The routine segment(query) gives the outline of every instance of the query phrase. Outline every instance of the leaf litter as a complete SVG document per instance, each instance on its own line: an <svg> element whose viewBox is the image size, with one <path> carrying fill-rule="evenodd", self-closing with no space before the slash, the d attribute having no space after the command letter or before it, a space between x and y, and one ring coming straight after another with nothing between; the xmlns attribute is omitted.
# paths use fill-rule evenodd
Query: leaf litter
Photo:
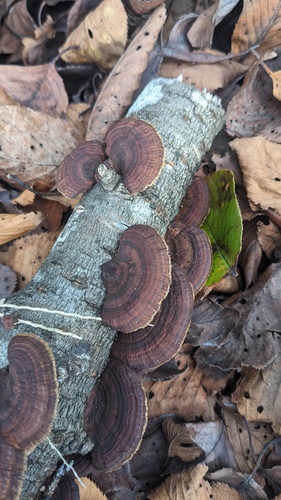
<svg viewBox="0 0 281 500"><path fill-rule="evenodd" d="M110 125L124 116L140 88L146 70L146 81L157 75L167 78L182 78L183 82L219 94L226 109L226 129L214 141L211 154L205 155L197 175L203 177L216 194L226 211L225 217L214 213L211 202L206 224L212 221L212 243L227 264L222 273L219 262L213 266L212 276L198 295L186 340L174 360L145 377L149 416L149 424L141 446L129 463L118 471L102 475L95 471L87 455L73 457L80 476L89 476L86 490L80 489L81 499L98 495L92 482L109 498L180 500L199 498L243 498L250 499L279 498L281 493L280 398L280 274L281 270L280 141L280 120L281 20L280 3L276 0L197 2L194 10L182 0L170 0L166 2L137 0L108 0L65 2L50 1L41 6L22 0L16 2L3 2L0 8L0 62L3 67L0 76L0 200L1 206L0 291L4 297L23 287L39 269L64 225L64 214L71 211L77 202L63 197L56 192L56 172L63 159L84 140L98 139L102 141ZM60 498L61 490L78 491L70 471L56 489L54 497ZM231 193L221 187L224 176L232 184ZM236 217L240 220L233 235L228 239ZM235 202L236 216L228 207Z"/></svg>

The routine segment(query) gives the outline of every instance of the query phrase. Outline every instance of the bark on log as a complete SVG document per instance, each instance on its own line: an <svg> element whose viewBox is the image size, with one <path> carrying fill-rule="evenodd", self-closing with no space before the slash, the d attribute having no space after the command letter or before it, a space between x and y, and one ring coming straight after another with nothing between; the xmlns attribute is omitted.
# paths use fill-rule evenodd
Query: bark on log
<svg viewBox="0 0 281 500"><path fill-rule="evenodd" d="M162 138L166 152L165 166L156 183L140 195L130 196L120 181L113 189L97 185L86 195L74 212L47 259L31 282L23 289L9 298L8 302L13 304L57 310L89 316L100 316L105 291L100 278L100 266L115 253L120 235L126 227L136 223L148 224L164 235L167 227L176 214L180 203L204 153L210 148L213 139L222 126L224 114L218 99L205 92L201 92L176 80L156 79L147 86L131 108L128 115L148 121L155 127ZM64 316L54 313L21 309L1 308L1 313L13 315L21 319L53 328L69 331L82 337L82 340L56 334L41 328L19 325L13 330L0 329L1 344L0 367L7 365L7 345L14 334L22 332L32 332L46 340L54 353L59 381L59 403L57 415L50 438L64 456L74 452L85 453L93 447L83 430L83 416L86 400L95 382L106 362L116 333L98 321ZM56 467L58 457L45 440L29 456L26 475L21 500L31 500L43 481Z"/></svg>

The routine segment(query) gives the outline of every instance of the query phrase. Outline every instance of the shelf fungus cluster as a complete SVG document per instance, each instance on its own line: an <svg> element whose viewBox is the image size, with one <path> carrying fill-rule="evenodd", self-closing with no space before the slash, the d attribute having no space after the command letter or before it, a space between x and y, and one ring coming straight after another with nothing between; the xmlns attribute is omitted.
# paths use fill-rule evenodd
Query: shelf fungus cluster
<svg viewBox="0 0 281 500"><path fill-rule="evenodd" d="M63 194L69 197L75 197L91 188L95 183L100 181L99 165L103 165L121 175L124 184L129 192L134 195L140 193L153 184L159 175L164 164L164 148L160 137L153 126L142 120L131 118L124 118L113 125L109 130L105 139L105 145L97 141L86 141L81 144L65 158L58 171L57 182L57 189Z"/></svg>
<svg viewBox="0 0 281 500"><path fill-rule="evenodd" d="M185 273L175 262L172 266L168 246L164 240L153 227L142 225L133 225L122 234L116 254L113 259L102 265L102 279L107 293L102 312L102 323L119 331L118 338L113 347L109 361L90 396L86 407L84 424L86 432L95 445L92 451L92 462L94 467L103 470L113 470L119 468L137 451L145 429L147 416L146 401L142 386L141 377L171 359L178 351L186 336L191 318L194 299L193 289Z"/></svg>
<svg viewBox="0 0 281 500"><path fill-rule="evenodd" d="M58 396L58 391L54 358L52 353L46 342L32 334L17 334L10 342L8 350L9 366L0 369L0 484L1 498L14 499L19 497L26 465L27 455L36 447L38 443L45 439L51 430L56 411Z"/></svg>

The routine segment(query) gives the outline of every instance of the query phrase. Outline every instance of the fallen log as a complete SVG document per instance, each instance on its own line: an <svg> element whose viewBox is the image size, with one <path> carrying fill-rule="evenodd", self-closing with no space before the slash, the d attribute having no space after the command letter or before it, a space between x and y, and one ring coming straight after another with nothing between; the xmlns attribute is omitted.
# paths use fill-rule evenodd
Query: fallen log
<svg viewBox="0 0 281 500"><path fill-rule="evenodd" d="M100 317L105 291L101 281L100 266L114 256L121 233L129 226L136 224L146 224L155 228L161 235L165 234L168 225L177 213L180 203L204 153L210 148L213 139L223 125L224 113L218 99L206 92L202 92L177 80L155 79L144 90L129 110L128 116L146 120L154 126L162 139L165 149L165 164L157 181L142 193L135 196L130 195L120 180L112 182L107 170L101 171L102 183L95 185L85 196L76 208L45 262L30 283L20 291L11 296L0 308L2 314L11 314L25 323L20 323L12 330L0 329L1 346L0 367L7 366L7 348L10 340L16 333L31 332L44 339L49 345L54 354L59 384L59 404L50 439L63 455L88 452L93 446L83 430L83 417L86 401L97 378L106 364L115 335L114 331L103 326L95 317ZM32 499L48 475L55 469L59 457L54 451L45 440L29 456L21 499L26 500ZM70 332L73 336L61 335L58 331Z"/></svg>

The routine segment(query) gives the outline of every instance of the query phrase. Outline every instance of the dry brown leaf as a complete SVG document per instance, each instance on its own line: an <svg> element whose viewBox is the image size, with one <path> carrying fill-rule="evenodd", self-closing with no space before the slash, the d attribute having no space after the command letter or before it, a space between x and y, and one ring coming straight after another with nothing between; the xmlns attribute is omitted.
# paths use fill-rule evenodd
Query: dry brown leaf
<svg viewBox="0 0 281 500"><path fill-rule="evenodd" d="M14 100L10 97L4 89L0 87L0 105L14 105L16 104Z"/></svg>
<svg viewBox="0 0 281 500"><path fill-rule="evenodd" d="M236 489L224 483L217 482L213 482L211 483L212 489L212 498L215 500L229 499L234 500L243 500L244 498Z"/></svg>
<svg viewBox="0 0 281 500"><path fill-rule="evenodd" d="M262 222L258 222L258 235L257 233L259 243L265 254L270 261L275 261L280 260L281 256L281 230L279 226L272 221L267 224L263 224Z"/></svg>
<svg viewBox="0 0 281 500"><path fill-rule="evenodd" d="M225 423L226 427L225 427L228 437L233 449L233 456L234 462L232 465L232 469L245 473L251 473L256 463L256 458L260 453L264 445L274 437L272 430L269 424L260 425L255 422L245 422L245 420L234 408L233 411L225 411L224 414Z"/></svg>
<svg viewBox="0 0 281 500"><path fill-rule="evenodd" d="M36 214L32 212L31 213L18 215L14 214L0 214L0 245L1 245L21 236L26 233L36 228L42 221L44 217L41 213Z"/></svg>
<svg viewBox="0 0 281 500"><path fill-rule="evenodd" d="M190 362L188 368L179 375L173 379L156 382L146 382L145 384L148 394L148 406L149 418L153 418L162 414L171 413L175 414L187 421L191 421L202 417L204 421L215 420L214 409L213 411L214 402L212 398L208 398L202 386L202 379L204 376L203 372L197 370L194 362Z"/></svg>
<svg viewBox="0 0 281 500"><path fill-rule="evenodd" d="M213 18L214 25L217 26L234 8L237 4L238 4L239 0L226 0L228 1L222 0L220 0Z"/></svg>
<svg viewBox="0 0 281 500"><path fill-rule="evenodd" d="M218 63L206 65L203 64L197 65L176 61L171 59L172 60L166 60L162 63L159 74L164 77L169 78L176 78L182 75L184 83L187 83L196 87L200 90L206 89L211 92L212 92L220 88L224 88L237 76L247 70L247 66L231 60L225 61ZM219 51L208 51L208 53L219 54Z"/></svg>
<svg viewBox="0 0 281 500"><path fill-rule="evenodd" d="M230 144L231 147L237 154L249 200L261 208L268 209L272 209L276 211L281 215L281 146L259 136L258 137L234 139Z"/></svg>
<svg viewBox="0 0 281 500"><path fill-rule="evenodd" d="M81 115L85 110L89 109L89 106L85 103L72 103L68 105L66 112L69 121L71 121L76 129L79 130L83 137L83 140L86 136L87 129L89 118L89 113L87 113L81 116Z"/></svg>
<svg viewBox="0 0 281 500"><path fill-rule="evenodd" d="M254 421L263 423L272 423L273 430L277 433L281 435L281 355L279 354L270 366L261 371L256 370L251 367L243 369L243 374L240 380L238 381L236 390L233 395L233 400L236 404L241 414L245 416L250 421Z"/></svg>
<svg viewBox="0 0 281 500"><path fill-rule="evenodd" d="M212 488L207 480L206 482L203 478L209 468L201 463L194 468L188 471L173 474L167 477L165 481L158 486L154 491L149 494L147 498L151 500L210 500L212 492Z"/></svg>
<svg viewBox="0 0 281 500"><path fill-rule="evenodd" d="M78 486L79 490L80 500L106 500L107 498L102 492L95 484L95 483L86 477L82 477L81 480L86 487L83 487L75 478L75 481Z"/></svg>
<svg viewBox="0 0 281 500"><path fill-rule="evenodd" d="M0 34L0 54L15 54L16 61L20 60L20 55L22 48L22 42L4 23L1 27Z"/></svg>
<svg viewBox="0 0 281 500"><path fill-rule="evenodd" d="M111 123L118 120L123 117L126 111L133 101L134 94L140 84L143 72L146 68L150 54L155 44L161 29L166 19L166 9L164 4L157 8L152 14L146 23L133 40L108 77L104 84L94 107L89 122L86 140L98 140L103 142L107 131Z"/></svg>
<svg viewBox="0 0 281 500"><path fill-rule="evenodd" d="M268 30L275 18L280 6L280 0L244 0L243 5L243 9L233 32L231 52L237 54L244 51L260 42Z"/></svg>
<svg viewBox="0 0 281 500"><path fill-rule="evenodd" d="M66 49L75 46L79 48L76 50L69 50L60 56L66 63L89 63L94 62L102 69L106 71L113 67L123 52L127 41L127 15L125 9L121 0L103 0L96 9L89 13L82 22L70 35L60 50L60 54Z"/></svg>
<svg viewBox="0 0 281 500"><path fill-rule="evenodd" d="M5 23L10 30L17 35L18 38L22 38L28 36L32 36L33 31L35 27L35 23L27 9L27 3L25 0L21 0L13 4L10 9L7 17Z"/></svg>
<svg viewBox="0 0 281 500"><path fill-rule="evenodd" d="M29 235L18 239L11 244L1 248L0 255L0 262L9 266L17 273L18 281L18 285L20 289L31 280L47 257L49 253L60 233L60 231L52 231L39 234Z"/></svg>
<svg viewBox="0 0 281 500"><path fill-rule="evenodd" d="M35 198L35 194L27 189L22 192L15 198L10 202L14 205L18 204L22 206L26 206L31 204L33 203Z"/></svg>
<svg viewBox="0 0 281 500"><path fill-rule="evenodd" d="M32 38L27 37L22 39L22 43L24 47L22 53L22 57L25 64L35 64L42 59L42 53L44 50L44 45L50 39L55 38L56 32L54 28L54 24L53 20L50 15L47 15L45 22L41 26L36 28L34 32L34 37Z"/></svg>
<svg viewBox="0 0 281 500"><path fill-rule="evenodd" d="M236 489L241 492L243 499L248 500L268 500L268 497L261 486L256 482L252 476L240 473L228 468L224 468L211 473L207 474L208 479L212 481L221 481ZM222 500L219 496L216 500Z"/></svg>
<svg viewBox="0 0 281 500"><path fill-rule="evenodd" d="M15 287L17 282L17 278L15 272L9 267L5 265L1 264L0 265L0 299L2 299L8 297L13 291Z"/></svg>
<svg viewBox="0 0 281 500"><path fill-rule="evenodd" d="M265 64L263 63L262 65L266 71L269 75L272 80L273 86L273 93L274 97L280 101L281 99L281 71L271 71L269 67Z"/></svg>
<svg viewBox="0 0 281 500"><path fill-rule="evenodd" d="M210 48L212 43L214 29L215 27L213 19L218 6L216 1L215 3L201 13L193 24L189 31L187 36L192 46L192 47L200 49Z"/></svg>
<svg viewBox="0 0 281 500"><path fill-rule="evenodd" d="M56 177L56 170L63 160L65 156L71 152L82 139L81 134L65 121L59 118L55 118L19 105L12 106L0 106L0 133L1 137L0 166L0 175L4 180L8 179L8 174L15 175L21 180L32 185L39 179L49 183L54 182Z"/></svg>
<svg viewBox="0 0 281 500"><path fill-rule="evenodd" d="M55 117L60 116L64 118L68 104L68 97L62 79L58 74L53 63L29 67L25 67L13 65L5 65L5 71L0 72L0 85L14 101L22 105Z"/></svg>

